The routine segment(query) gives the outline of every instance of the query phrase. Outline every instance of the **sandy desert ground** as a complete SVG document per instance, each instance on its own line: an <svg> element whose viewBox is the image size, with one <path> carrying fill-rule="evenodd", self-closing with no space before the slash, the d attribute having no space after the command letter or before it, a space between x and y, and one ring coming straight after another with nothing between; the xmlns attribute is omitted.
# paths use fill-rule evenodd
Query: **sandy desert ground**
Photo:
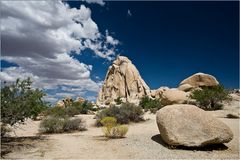
<svg viewBox="0 0 240 160"><path fill-rule="evenodd" d="M234 134L234 138L230 143L220 146L210 147L203 149L169 148L161 139L155 120L155 115L149 113L145 114L146 121L139 123L129 125L129 131L127 134L126 138L118 139L111 139L109 140L103 137L101 128L94 127L95 120L93 119L94 115L78 115L86 120L88 131L63 134L44 135L38 138L38 129L39 121L29 121L24 125L19 126L19 128L15 130L15 134L12 136L23 137L28 137L21 139L21 146L16 142L12 143L15 146L13 152L6 154L3 158L12 159L87 159L240 159L239 152L239 119L232 119L224 118L228 113L235 112L235 113L239 111L239 102L235 101L233 105L225 106L224 110L216 111L211 111L211 113L229 126Z"/></svg>

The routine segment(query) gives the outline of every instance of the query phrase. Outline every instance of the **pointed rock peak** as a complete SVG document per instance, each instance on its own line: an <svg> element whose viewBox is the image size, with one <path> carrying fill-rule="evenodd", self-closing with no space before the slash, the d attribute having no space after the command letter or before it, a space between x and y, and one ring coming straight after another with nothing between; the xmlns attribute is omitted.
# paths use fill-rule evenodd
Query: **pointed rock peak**
<svg viewBox="0 0 240 160"><path fill-rule="evenodd" d="M117 56L116 60L112 63L118 65L119 65L124 62L128 63L132 63L131 60L130 61L127 57L123 56Z"/></svg>
<svg viewBox="0 0 240 160"><path fill-rule="evenodd" d="M114 104L116 99L120 97L122 100L124 102L138 103L141 97L145 95L149 95L150 94L150 90L149 88L141 77L137 69L136 68L128 58L124 56L118 56L111 66L109 68L103 84L98 96L97 103L99 105L105 105Z"/></svg>

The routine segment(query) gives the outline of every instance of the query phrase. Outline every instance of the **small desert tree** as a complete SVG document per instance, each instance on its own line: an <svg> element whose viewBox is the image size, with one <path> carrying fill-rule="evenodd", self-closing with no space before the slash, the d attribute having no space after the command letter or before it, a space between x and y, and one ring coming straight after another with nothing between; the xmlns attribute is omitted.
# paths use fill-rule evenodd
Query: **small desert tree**
<svg viewBox="0 0 240 160"><path fill-rule="evenodd" d="M27 118L36 118L38 114L48 107L47 106L47 105L42 99L45 94L41 90L37 89L35 89L31 87L32 82L29 77L28 79L24 80L17 79L16 82L12 83L8 83L4 82L2 87L1 90L1 122L4 124L14 125L14 124L23 122Z"/></svg>
<svg viewBox="0 0 240 160"><path fill-rule="evenodd" d="M162 104L160 99L151 99L151 98L147 96L143 96L140 101L139 104L140 108L141 107L146 111L150 110L152 113L156 113L156 111L163 107L163 104Z"/></svg>
<svg viewBox="0 0 240 160"><path fill-rule="evenodd" d="M215 110L223 108L221 102L226 101L228 101L232 98L229 96L229 92L225 90L223 86L219 85L218 86L210 87L203 87L202 90L196 90L192 92L191 97L191 98L196 100L198 106L203 109L206 110Z"/></svg>

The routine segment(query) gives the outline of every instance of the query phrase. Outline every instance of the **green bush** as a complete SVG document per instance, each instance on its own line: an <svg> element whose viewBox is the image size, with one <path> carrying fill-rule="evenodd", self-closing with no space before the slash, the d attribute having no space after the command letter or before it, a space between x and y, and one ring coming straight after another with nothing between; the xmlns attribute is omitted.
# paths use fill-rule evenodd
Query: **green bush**
<svg viewBox="0 0 240 160"><path fill-rule="evenodd" d="M127 125L118 125L114 127L113 126L112 137L115 138L120 138L125 137L125 136L128 131L128 129Z"/></svg>
<svg viewBox="0 0 240 160"><path fill-rule="evenodd" d="M223 86L219 85L218 86L210 87L204 87L200 90L197 90L193 91L190 97L193 99L197 100L196 101L197 106L205 110L215 110L222 109L223 105L221 103L226 100L227 101L231 99L229 95L228 91L225 90Z"/></svg>
<svg viewBox="0 0 240 160"><path fill-rule="evenodd" d="M104 117L100 122L102 125L108 127L106 126L111 126L111 127L116 125L117 123L117 119L114 117Z"/></svg>
<svg viewBox="0 0 240 160"><path fill-rule="evenodd" d="M67 116L65 108L59 107L50 107L52 108L48 108L44 113L44 116L54 116L63 117Z"/></svg>
<svg viewBox="0 0 240 160"><path fill-rule="evenodd" d="M40 124L39 131L42 133L59 133L66 132L77 131L75 130L81 131L86 130L85 122L81 119L71 119L68 117L51 116L47 116L42 120Z"/></svg>
<svg viewBox="0 0 240 160"><path fill-rule="evenodd" d="M67 119L68 118L64 118L56 116L49 116L45 117L40 123L40 126L39 131L42 133L60 133L64 132L64 124L66 123Z"/></svg>
<svg viewBox="0 0 240 160"><path fill-rule="evenodd" d="M43 96L46 96L45 95L42 90L31 88L32 82L29 77L28 79L24 80L17 79L15 83L5 83L7 82L2 83L1 92L1 122L7 124L12 125L23 122L28 118L30 118L35 119L38 115L40 113L46 109L48 108L48 104L46 104L43 100Z"/></svg>
<svg viewBox="0 0 240 160"><path fill-rule="evenodd" d="M96 124L97 126L101 126L101 124L100 122L103 118L108 117L114 117L117 119L117 123L122 124L127 124L131 121L132 122L138 122L143 120L143 116L144 112L143 112L142 108L130 103L122 103L121 106L112 106L108 108L104 109L97 113L96 118L97 119Z"/></svg>
<svg viewBox="0 0 240 160"><path fill-rule="evenodd" d="M72 117L79 114L87 114L89 110L94 111L96 110L94 109L92 104L90 102L86 101L82 102L83 103L79 102L73 102L68 105L67 106L63 108L64 107L52 107L47 109L44 113L45 116L51 115L52 116L56 116L63 117L68 116Z"/></svg>
<svg viewBox="0 0 240 160"><path fill-rule="evenodd" d="M118 125L117 123L117 119L113 117L106 117L101 120L101 124L104 126L103 129L104 135L109 138L121 138L125 136L128 130L128 127L125 125Z"/></svg>
<svg viewBox="0 0 240 160"><path fill-rule="evenodd" d="M67 115L71 117L75 116L76 115L81 114L81 107L70 106L66 108L64 108L66 115Z"/></svg>
<svg viewBox="0 0 240 160"><path fill-rule="evenodd" d="M148 110L153 113L157 113L155 112L163 107L163 104L162 104L160 99L151 99L150 97L146 96L145 96L141 98L139 105L141 107L146 111L148 111Z"/></svg>
<svg viewBox="0 0 240 160"><path fill-rule="evenodd" d="M117 106L118 105L119 105L123 103L121 99L121 97L116 98L118 99L114 99L114 100Z"/></svg>
<svg viewBox="0 0 240 160"><path fill-rule="evenodd" d="M80 118L76 118L74 119L70 119L66 121L65 122L63 130L66 132L77 131L75 130L81 131L85 131L86 129L86 125L84 121Z"/></svg>

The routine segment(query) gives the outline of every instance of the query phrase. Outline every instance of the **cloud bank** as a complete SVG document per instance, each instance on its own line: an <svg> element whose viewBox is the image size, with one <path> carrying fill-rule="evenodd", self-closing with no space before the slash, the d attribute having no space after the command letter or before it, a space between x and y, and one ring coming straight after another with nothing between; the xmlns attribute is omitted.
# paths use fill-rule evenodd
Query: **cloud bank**
<svg viewBox="0 0 240 160"><path fill-rule="evenodd" d="M91 19L91 10L83 5L81 5L79 9L71 8L65 3L58 1L1 1L1 42L2 40L1 48L2 60L19 65L15 67L4 68L0 74L1 80L6 81L13 81L17 78L24 78L31 77L34 81L34 86L42 88L46 90L56 90L45 99L54 101L61 96L63 92L67 95L74 94L77 96L82 96L87 91L98 92L101 82L95 82L90 77L92 65L82 63L78 60L73 58L72 54L81 54L82 51L88 48L94 51L97 56L110 60L114 59L115 53L115 48L120 42L108 34L104 35L100 33L97 24ZM62 86L73 88L78 91L73 92L71 91L67 92L62 90Z"/></svg>

